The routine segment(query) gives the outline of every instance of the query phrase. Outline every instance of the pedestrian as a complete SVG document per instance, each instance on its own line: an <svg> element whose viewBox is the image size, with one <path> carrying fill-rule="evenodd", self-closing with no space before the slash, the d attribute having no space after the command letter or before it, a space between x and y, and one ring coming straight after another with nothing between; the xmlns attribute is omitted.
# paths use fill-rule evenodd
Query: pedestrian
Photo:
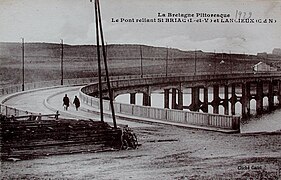
<svg viewBox="0 0 281 180"><path fill-rule="evenodd" d="M69 104L69 98L68 98L66 93L64 99L63 97L63 102L64 110L68 110Z"/></svg>
<svg viewBox="0 0 281 180"><path fill-rule="evenodd" d="M77 112L78 110L78 109L80 106L80 102L78 97L76 95L73 102L74 106L75 105Z"/></svg>

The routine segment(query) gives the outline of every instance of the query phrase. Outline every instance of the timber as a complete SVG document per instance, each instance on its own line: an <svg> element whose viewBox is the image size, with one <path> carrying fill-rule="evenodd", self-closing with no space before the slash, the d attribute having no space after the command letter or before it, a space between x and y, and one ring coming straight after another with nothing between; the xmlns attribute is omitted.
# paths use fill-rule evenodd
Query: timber
<svg viewBox="0 0 281 180"><path fill-rule="evenodd" d="M121 143L121 129L112 127L104 122L89 120L80 120L60 119L56 120L48 119L37 121L39 120L32 120L28 117L20 117L10 118L1 115L0 127L1 135L1 160L7 160L10 158L29 159L38 157L42 157L51 155L68 154L86 152L95 152L113 150L119 150ZM46 117L46 115L42 115L42 117Z"/></svg>

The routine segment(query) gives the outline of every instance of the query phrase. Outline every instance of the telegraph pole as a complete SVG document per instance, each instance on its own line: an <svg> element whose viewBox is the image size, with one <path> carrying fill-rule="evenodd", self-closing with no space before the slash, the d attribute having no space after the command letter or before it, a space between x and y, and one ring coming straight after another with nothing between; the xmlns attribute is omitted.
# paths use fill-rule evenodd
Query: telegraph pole
<svg viewBox="0 0 281 180"><path fill-rule="evenodd" d="M143 62L142 51L142 47L140 44L140 56L141 70L141 78L143 78Z"/></svg>
<svg viewBox="0 0 281 180"><path fill-rule="evenodd" d="M233 64L231 56L231 50L230 52L230 56L231 68L231 75L233 71L232 67L233 69Z"/></svg>
<svg viewBox="0 0 281 180"><path fill-rule="evenodd" d="M166 78L168 75L168 59L169 51L167 50L169 50L167 46L166 60L165 66L166 64L165 68L166 74Z"/></svg>
<svg viewBox="0 0 281 180"><path fill-rule="evenodd" d="M108 57L108 45L106 41L105 45L106 57Z"/></svg>
<svg viewBox="0 0 281 180"><path fill-rule="evenodd" d="M24 71L24 38L22 38L22 91L24 91L24 84L25 80Z"/></svg>
<svg viewBox="0 0 281 180"><path fill-rule="evenodd" d="M63 39L61 39L61 85L63 85L63 52L64 48L63 50L64 46L63 43Z"/></svg>
<svg viewBox="0 0 281 180"><path fill-rule="evenodd" d="M194 69L195 67L194 71L194 75L196 75L196 74L197 68L196 70L197 62L197 58L196 60L197 56L196 58L197 53L196 55L196 50L195 48L194 55Z"/></svg>
<svg viewBox="0 0 281 180"><path fill-rule="evenodd" d="M245 57L246 59L245 55L245 51L244 53L244 59L243 57L244 63L243 61L244 65L244 70L246 74L246 65L245 61L246 63Z"/></svg>
<svg viewBox="0 0 281 180"><path fill-rule="evenodd" d="M214 74L216 74L216 51L214 49Z"/></svg>
<svg viewBox="0 0 281 180"><path fill-rule="evenodd" d="M98 9L98 15L100 31L102 46L104 62L104 64L106 75L106 81L109 94L110 103L111 107L112 116L113 120L114 128L117 128L115 113L113 101L113 96L110 84L109 73L108 74L107 57L107 46L105 47L104 39L103 34L102 23L101 18L101 14L100 9L99 0L96 0L96 2Z"/></svg>
<svg viewBox="0 0 281 180"><path fill-rule="evenodd" d="M98 65L98 72L99 88L99 96L100 102L99 100L100 104L100 117L102 122L104 122L103 115L103 107L102 92L102 88L101 71L101 66L100 53L99 36L99 26L98 15L97 0L95 0L95 13L96 29L96 33L97 49Z"/></svg>

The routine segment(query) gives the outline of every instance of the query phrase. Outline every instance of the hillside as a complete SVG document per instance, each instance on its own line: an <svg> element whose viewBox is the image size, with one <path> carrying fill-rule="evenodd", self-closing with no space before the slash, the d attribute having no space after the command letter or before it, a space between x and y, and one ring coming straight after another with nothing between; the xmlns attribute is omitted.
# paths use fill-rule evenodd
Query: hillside
<svg viewBox="0 0 281 180"><path fill-rule="evenodd" d="M200 51L182 51L177 49L160 47L155 47L143 45L123 45L113 44L107 46L107 53L109 70L111 75L134 74L141 74L141 58L142 56L143 74L166 74L166 59L168 63L168 74L173 73L193 73L195 70L195 60L196 62L196 72L208 72L217 73L221 71L251 71L253 65L260 61L266 61L269 63L278 64L280 61L280 56L273 54L265 57L262 53L258 56L240 54L212 53L208 53ZM43 43L25 43L24 49L25 51L25 81L30 82L48 80L60 79L61 49L61 44ZM95 46L89 45L70 45L64 44L64 78L90 77L97 75L97 69L96 50ZM1 76L0 80L2 85L20 83L22 75L22 56L21 43L0 43L0 50Z"/></svg>

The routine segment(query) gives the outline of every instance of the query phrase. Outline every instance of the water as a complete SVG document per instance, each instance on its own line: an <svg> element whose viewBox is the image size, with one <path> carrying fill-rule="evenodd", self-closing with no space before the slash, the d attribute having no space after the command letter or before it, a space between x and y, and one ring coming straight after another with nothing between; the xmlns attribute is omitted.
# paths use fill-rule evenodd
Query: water
<svg viewBox="0 0 281 180"><path fill-rule="evenodd" d="M270 132L281 131L281 111L280 109L268 114L263 114L262 116L258 117L250 118L249 120L241 122L241 133L264 132ZM151 94L151 105L152 107L163 108L164 106L164 93L155 92ZM130 94L124 94L117 96L116 101L118 102L125 103L129 104L130 98ZM191 101L191 94L189 93L184 93L183 96L183 100L184 104L182 105L186 106L190 105ZM142 94L137 92L136 97L136 104L138 105L142 105ZM241 105L240 103L236 103L235 107L237 115L241 115ZM256 107L255 106L255 100L251 100L250 104L251 112L255 112ZM219 113L222 114L224 113L224 107L220 105L219 108ZM208 96L209 101L212 101L214 95L210 93ZM209 105L208 109L209 113L213 113L213 108ZM267 99L268 98L264 98L264 106L268 105ZM170 93L169 97L170 101L168 102L170 103L169 107L171 107L171 102L172 96ZM203 93L200 93L200 99L202 102L203 98ZM224 94L220 94L221 99L222 98ZM278 101L275 97L274 102ZM186 109L185 109L185 111L190 111ZM231 112L230 110L229 108L229 112ZM230 104L229 107L230 109Z"/></svg>

